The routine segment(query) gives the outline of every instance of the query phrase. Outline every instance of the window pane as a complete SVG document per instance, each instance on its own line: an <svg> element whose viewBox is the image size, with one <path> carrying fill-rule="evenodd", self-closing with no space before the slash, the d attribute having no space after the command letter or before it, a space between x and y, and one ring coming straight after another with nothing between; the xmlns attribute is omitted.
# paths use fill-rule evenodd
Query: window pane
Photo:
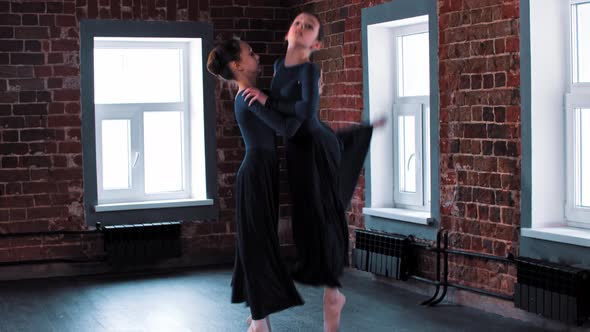
<svg viewBox="0 0 590 332"><path fill-rule="evenodd" d="M103 186L104 190L123 189L128 189L130 186L130 167L129 163L130 151L130 120L102 120L102 170Z"/></svg>
<svg viewBox="0 0 590 332"><path fill-rule="evenodd" d="M590 109L580 109L580 126L578 131L580 134L580 144L579 149L580 161L579 170L580 168L581 196L581 205L585 207L590 207Z"/></svg>
<svg viewBox="0 0 590 332"><path fill-rule="evenodd" d="M398 58L399 56L398 69L399 93L400 97L417 96L429 95L429 52L428 33L415 34L398 37Z"/></svg>
<svg viewBox="0 0 590 332"><path fill-rule="evenodd" d="M416 144L415 139L416 135L415 128L415 116L405 115L398 117L398 148L399 154L398 158L399 164L399 174L400 178L399 185L399 190L402 192L407 192L416 193Z"/></svg>
<svg viewBox="0 0 590 332"><path fill-rule="evenodd" d="M95 103L102 104L182 102L182 49L145 49L98 48L94 50L94 69Z"/></svg>
<svg viewBox="0 0 590 332"><path fill-rule="evenodd" d="M146 112L144 115L144 142L145 164L145 192L151 194L156 193L178 191L183 190L183 157L182 153L183 141L182 112Z"/></svg>
<svg viewBox="0 0 590 332"><path fill-rule="evenodd" d="M573 52L573 83L585 83L590 82L590 3L584 3L573 6L572 19L573 44L574 48Z"/></svg>

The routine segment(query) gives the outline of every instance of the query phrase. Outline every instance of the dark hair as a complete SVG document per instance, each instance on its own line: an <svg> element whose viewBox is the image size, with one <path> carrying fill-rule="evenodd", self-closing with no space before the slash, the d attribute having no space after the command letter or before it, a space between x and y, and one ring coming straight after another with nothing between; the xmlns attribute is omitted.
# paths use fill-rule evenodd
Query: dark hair
<svg viewBox="0 0 590 332"><path fill-rule="evenodd" d="M322 41L324 37L324 32L323 25L321 22L320 18L316 14L308 12L301 12L308 15L309 15L313 17L318 21L319 27L317 39L318 41Z"/></svg>
<svg viewBox="0 0 590 332"><path fill-rule="evenodd" d="M215 47L209 54L207 64L207 70L212 74L227 80L232 80L235 78L228 63L235 61L239 61L241 51L239 38L233 36L233 38L223 42Z"/></svg>
<svg viewBox="0 0 590 332"><path fill-rule="evenodd" d="M317 21L319 25L319 27L317 39L318 41L322 41L324 37L324 33L323 24L322 24L320 19L319 16L313 13L305 11L303 11L299 13L291 20L291 24L288 26L290 27L297 16L304 14L314 17Z"/></svg>

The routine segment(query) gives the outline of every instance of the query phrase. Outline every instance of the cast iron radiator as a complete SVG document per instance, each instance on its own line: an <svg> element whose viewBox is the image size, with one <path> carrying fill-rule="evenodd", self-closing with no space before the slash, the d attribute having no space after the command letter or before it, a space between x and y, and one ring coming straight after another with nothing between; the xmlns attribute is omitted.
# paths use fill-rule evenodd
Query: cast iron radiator
<svg viewBox="0 0 590 332"><path fill-rule="evenodd" d="M580 324L590 316L590 271L584 269L556 264L523 257L518 257L516 261L517 267L517 282L515 286L514 302L516 307L553 319L569 323L576 323Z"/></svg>
<svg viewBox="0 0 590 332"><path fill-rule="evenodd" d="M162 259L181 256L181 222L178 221L174 222L166 222L139 224L104 226L100 228L104 235L104 244L108 261L115 263L135 264L151 262Z"/></svg>
<svg viewBox="0 0 590 332"><path fill-rule="evenodd" d="M356 239L355 243L355 247L352 251L352 259L354 268L364 271L371 272L378 275L385 276L399 280L406 280L410 273L410 240L406 237L392 234L375 232L366 230L356 230L355 235Z"/></svg>

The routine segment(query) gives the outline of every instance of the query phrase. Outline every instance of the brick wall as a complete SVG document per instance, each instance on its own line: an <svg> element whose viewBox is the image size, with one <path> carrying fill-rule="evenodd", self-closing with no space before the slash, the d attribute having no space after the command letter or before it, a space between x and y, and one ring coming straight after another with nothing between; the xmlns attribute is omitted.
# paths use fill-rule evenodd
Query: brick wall
<svg viewBox="0 0 590 332"><path fill-rule="evenodd" d="M519 1L467 0L439 0L440 147L441 197L441 225L450 231L450 242L453 247L505 257L507 253L517 254L520 219L520 93L519 24ZM469 285L512 295L515 278L514 267L496 263L483 263L479 260L458 259L451 262L450 279Z"/></svg>
<svg viewBox="0 0 590 332"><path fill-rule="evenodd" d="M216 36L223 37L235 34L249 41L264 63L271 64L264 68L262 83L267 85L272 74L272 60L282 51L282 40L275 31L279 26L285 29L288 25L287 12L279 1L261 0L190 1L186 0L127 0L119 1L89 0L61 1L0 1L0 233L39 232L57 230L84 230L80 105L80 76L79 21L84 18L175 21L206 21L213 22ZM220 87L217 91L218 191L221 210L219 220L206 220L186 221L183 230L183 244L187 255L199 256L218 253L233 254L234 236L234 213L233 186L235 174L243 155L243 143L233 115L233 101L227 90ZM102 241L99 235L59 236L0 237L0 262L48 259L94 257L102 253Z"/></svg>

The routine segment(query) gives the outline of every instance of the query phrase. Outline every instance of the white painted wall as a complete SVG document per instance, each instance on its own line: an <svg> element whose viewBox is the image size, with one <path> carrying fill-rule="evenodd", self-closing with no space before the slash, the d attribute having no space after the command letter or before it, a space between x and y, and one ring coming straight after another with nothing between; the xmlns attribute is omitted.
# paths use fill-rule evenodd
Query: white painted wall
<svg viewBox="0 0 590 332"><path fill-rule="evenodd" d="M392 139L393 129L393 120L390 116L394 97L394 67L393 40L389 27L381 25L371 25L367 27L368 45L368 61L370 122L374 121L383 116L389 117L385 127L373 132L370 154L371 174L371 198L370 207L393 207L393 185L394 179L393 156L393 143Z"/></svg>
<svg viewBox="0 0 590 332"><path fill-rule="evenodd" d="M565 187L565 119L564 96L566 92L568 35L567 23L568 19L567 1L561 0L535 0L530 2L531 38L531 85L532 99L531 103L532 139L532 228L553 226L564 223Z"/></svg>
<svg viewBox="0 0 590 332"><path fill-rule="evenodd" d="M204 113L203 90L202 84L203 80L202 51L202 41L200 38L191 40L190 45L190 57L189 61L190 79L191 84L189 93L190 99L190 133L189 131L190 141L192 175L191 182L192 194L191 198L203 200L207 199L206 176L205 150L204 129Z"/></svg>

